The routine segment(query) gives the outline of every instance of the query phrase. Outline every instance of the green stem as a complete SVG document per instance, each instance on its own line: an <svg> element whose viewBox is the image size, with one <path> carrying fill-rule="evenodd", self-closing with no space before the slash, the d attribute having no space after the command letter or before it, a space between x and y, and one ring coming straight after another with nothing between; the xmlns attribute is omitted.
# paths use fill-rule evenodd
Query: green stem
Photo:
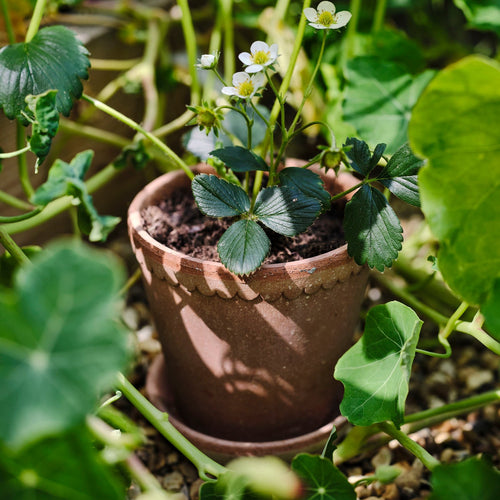
<svg viewBox="0 0 500 500"><path fill-rule="evenodd" d="M214 461L204 454L183 436L169 421L168 414L159 410L154 406L121 374L118 375L117 387L142 415L173 445L189 460L193 463L198 470L199 476L205 480L209 480L219 476L227 471L225 467Z"/></svg>
<svg viewBox="0 0 500 500"><path fill-rule="evenodd" d="M188 110L181 115L175 119L168 123L160 127L153 131L153 135L159 138L167 136L179 130L185 126L195 115L192 111Z"/></svg>
<svg viewBox="0 0 500 500"><path fill-rule="evenodd" d="M386 9L387 5L387 0L377 0L372 27L372 33L377 33L382 27L384 22Z"/></svg>
<svg viewBox="0 0 500 500"><path fill-rule="evenodd" d="M234 36L233 15L232 11L233 7L233 0L219 0L220 9L221 9L223 17L224 47L224 75L226 81L231 81L233 73L235 72Z"/></svg>
<svg viewBox="0 0 500 500"><path fill-rule="evenodd" d="M42 208L41 207L37 207L37 208L27 213L22 214L14 216L0 216L0 223L13 223L28 219L35 216L36 215L41 212Z"/></svg>
<svg viewBox="0 0 500 500"><path fill-rule="evenodd" d="M379 429L397 440L400 444L415 456L431 471L437 466L441 463L417 443L410 438L405 433L400 430L398 430L394 424L390 422L383 422L378 424Z"/></svg>
<svg viewBox="0 0 500 500"><path fill-rule="evenodd" d="M477 326L474 322L460 321L456 323L454 328L456 331L470 335L480 342L489 349L496 354L500 356L500 343L495 340L490 336L481 328Z"/></svg>
<svg viewBox="0 0 500 500"><path fill-rule="evenodd" d="M348 194L358 189L363 186L366 182L367 181L362 181L350 188L342 192L332 196L330 199L331 202L333 202L344 197Z"/></svg>
<svg viewBox="0 0 500 500"><path fill-rule="evenodd" d="M113 59L103 59L89 58L92 70L117 71L124 71L128 70L136 65L140 62L140 59L135 58L135 59L120 60L120 59L115 60Z"/></svg>
<svg viewBox="0 0 500 500"><path fill-rule="evenodd" d="M440 333L440 336L445 339L447 339L451 333L455 330L455 327L458 321L469 307L469 305L467 302L463 301L458 307L454 313L450 316L446 324Z"/></svg>
<svg viewBox="0 0 500 500"><path fill-rule="evenodd" d="M20 182L26 195L28 199L34 194L34 190L29 177L27 161L26 155L27 154L23 153L18 156L18 173ZM18 150L24 149L26 142L26 131L24 127L18 122L16 124L16 145Z"/></svg>
<svg viewBox="0 0 500 500"><path fill-rule="evenodd" d="M131 141L117 134L95 127L88 125L76 123L66 118L61 118L59 126L61 131L68 132L74 135L80 136L89 139L115 146L121 149L130 144Z"/></svg>
<svg viewBox="0 0 500 500"><path fill-rule="evenodd" d="M154 135L146 130L130 118L107 105L83 93L82 98L83 99L91 103L98 109L104 112L125 124L134 130L142 134L147 138L172 160L175 164L181 168L191 180L194 178L194 174L182 159L163 142Z"/></svg>
<svg viewBox="0 0 500 500"><path fill-rule="evenodd" d="M33 12L27 33L25 39L26 43L30 42L37 33L46 7L47 0L37 0L35 6L34 12Z"/></svg>
<svg viewBox="0 0 500 500"><path fill-rule="evenodd" d="M0 243L19 264L22 265L30 264L30 261L19 246L18 246L5 229L4 226L0 226Z"/></svg>
<svg viewBox="0 0 500 500"><path fill-rule="evenodd" d="M23 210L30 210L34 207L31 204L11 195L8 193L0 190L0 202L4 203L18 209Z"/></svg>
<svg viewBox="0 0 500 500"><path fill-rule="evenodd" d="M15 157L23 154L31 150L29 145L21 149L14 151L6 153L0 153L0 159L6 159Z"/></svg>
<svg viewBox="0 0 500 500"><path fill-rule="evenodd" d="M340 69L344 68L345 63L348 59L352 58L354 54L355 38L357 31L358 24L362 6L362 0L351 0L350 9L352 16L347 28L347 31L345 39L345 49L339 59Z"/></svg>
<svg viewBox="0 0 500 500"><path fill-rule="evenodd" d="M178 0L178 4L181 10L181 23L185 40L186 51L188 59L189 71L191 79L191 104L195 105L199 103L201 94L200 91L200 86L197 75L196 64L197 55L196 42L196 37L191 15L191 12L187 0Z"/></svg>
<svg viewBox="0 0 500 500"><path fill-rule="evenodd" d="M16 41L15 34L9 13L8 5L6 0L0 0L0 3L4 20L6 30L9 43L10 44L14 44Z"/></svg>

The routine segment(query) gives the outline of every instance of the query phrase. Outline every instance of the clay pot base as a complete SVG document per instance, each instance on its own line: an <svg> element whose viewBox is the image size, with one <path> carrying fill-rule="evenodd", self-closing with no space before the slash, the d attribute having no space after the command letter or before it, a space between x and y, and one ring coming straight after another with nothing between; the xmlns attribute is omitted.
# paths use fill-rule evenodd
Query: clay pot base
<svg viewBox="0 0 500 500"><path fill-rule="evenodd" d="M256 442L234 441L213 437L191 428L182 422L179 418L171 398L168 383L163 355L157 355L153 361L148 371L145 388L148 398L158 409L169 414L169 421L190 441L206 454L215 460L224 463L238 456L259 456L274 455L290 461L298 452L320 452L326 443L334 425L339 430L347 424L346 418L339 416L333 421L311 432L295 437L281 440L262 442Z"/></svg>

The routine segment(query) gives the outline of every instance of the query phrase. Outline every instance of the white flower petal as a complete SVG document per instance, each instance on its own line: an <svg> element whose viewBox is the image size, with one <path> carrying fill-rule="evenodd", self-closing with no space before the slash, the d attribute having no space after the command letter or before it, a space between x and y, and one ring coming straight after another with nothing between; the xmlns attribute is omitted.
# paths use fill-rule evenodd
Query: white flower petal
<svg viewBox="0 0 500 500"><path fill-rule="evenodd" d="M333 16L335 13L336 9L335 5L332 2L325 0L318 4L317 9L318 14L320 14L323 12L327 11L331 13Z"/></svg>
<svg viewBox="0 0 500 500"><path fill-rule="evenodd" d="M237 89L233 87L223 87L221 90L222 93L229 96L237 95Z"/></svg>
<svg viewBox="0 0 500 500"><path fill-rule="evenodd" d="M313 8L312 8L308 7L310 8L305 8L303 12L307 20L314 23L315 22L316 22L318 18L318 14L316 10Z"/></svg>
<svg viewBox="0 0 500 500"><path fill-rule="evenodd" d="M257 73L263 70L263 66L259 64L252 64L246 68L245 69L246 72L249 73Z"/></svg>
<svg viewBox="0 0 500 500"><path fill-rule="evenodd" d="M351 12L346 11L342 11L336 14L336 22L334 27L336 28L340 28L346 25L350 20L352 16Z"/></svg>
<svg viewBox="0 0 500 500"><path fill-rule="evenodd" d="M245 65L249 65L253 63L253 60L251 54L247 52L243 52L239 54L238 57L243 64Z"/></svg>
<svg viewBox="0 0 500 500"><path fill-rule="evenodd" d="M270 57L272 60L274 62L278 56L278 44L274 43L276 44L272 44L269 49L270 51Z"/></svg>
<svg viewBox="0 0 500 500"><path fill-rule="evenodd" d="M252 43L250 50L252 54L256 54L255 53L260 51L267 52L269 51L269 47L267 43L260 41L256 41Z"/></svg>
<svg viewBox="0 0 500 500"><path fill-rule="evenodd" d="M250 76L245 72L238 72L233 74L232 80L233 86L237 87L238 86L242 84L244 82L249 80Z"/></svg>
<svg viewBox="0 0 500 500"><path fill-rule="evenodd" d="M257 73L253 75L252 75L251 79L255 87L258 88L263 87L265 83L266 79L265 75L262 73Z"/></svg>
<svg viewBox="0 0 500 500"><path fill-rule="evenodd" d="M316 29L328 29L331 27L328 27L322 24L314 23L309 23L310 26Z"/></svg>

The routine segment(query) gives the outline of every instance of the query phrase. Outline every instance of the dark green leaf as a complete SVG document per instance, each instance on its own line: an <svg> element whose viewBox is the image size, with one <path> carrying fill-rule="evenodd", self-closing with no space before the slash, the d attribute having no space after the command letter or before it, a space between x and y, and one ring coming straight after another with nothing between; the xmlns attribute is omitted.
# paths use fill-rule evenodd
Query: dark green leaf
<svg viewBox="0 0 500 500"><path fill-rule="evenodd" d="M218 244L218 252L221 261L226 268L237 275L245 275L251 273L261 265L268 253L270 248L270 241L265 232L256 221L246 219L242 219L231 225L221 237Z"/></svg>
<svg viewBox="0 0 500 500"><path fill-rule="evenodd" d="M472 55L442 70L425 91L415 108L410 125L410 142L413 152L429 160L419 173L419 181L422 209L432 232L439 241L439 267L445 280L456 293L469 303L480 304L485 301L495 280L500 278L500 259L499 244L500 222L500 130L498 119L500 115L500 66L497 62Z"/></svg>
<svg viewBox="0 0 500 500"><path fill-rule="evenodd" d="M320 456L301 453L294 458L292 462L292 469L304 481L305 491L304 499L311 500L356 500L356 494L353 487L339 469L329 460Z"/></svg>
<svg viewBox="0 0 500 500"><path fill-rule="evenodd" d="M29 140L30 148L33 153L38 156L37 165L43 162L50 150L53 138L57 132L59 124L59 113L56 107L57 90L50 90L35 96L29 94L26 98L29 116L32 121L32 134Z"/></svg>
<svg viewBox="0 0 500 500"><path fill-rule="evenodd" d="M351 167L356 171L366 176L372 169L373 167L371 164L371 154L368 145L363 141L352 137L347 139L344 146L352 146L352 148L347 151L347 155L351 163Z"/></svg>
<svg viewBox="0 0 500 500"><path fill-rule="evenodd" d="M348 84L343 107L345 120L353 124L357 129L358 134L362 137L372 146L382 141L387 144L387 153L392 154L403 144L407 141L407 128L414 104L422 91L434 75L433 71L427 71L417 76L409 75L401 65L375 57L358 57L348 61L346 75L348 80Z"/></svg>
<svg viewBox="0 0 500 500"><path fill-rule="evenodd" d="M248 149L238 146L230 146L227 147L211 151L210 154L218 158L225 163L226 166L230 168L235 172L260 171L268 171L269 168L265 161L259 156Z"/></svg>
<svg viewBox="0 0 500 500"><path fill-rule="evenodd" d="M338 439L336 428L334 425L331 431L326 444L325 445L321 456L331 460L333 459L333 454L337 447L334 442Z"/></svg>
<svg viewBox="0 0 500 500"><path fill-rule="evenodd" d="M375 148L372 156L370 160L370 167L373 169L376 165L377 167L378 163L382 157L387 146L385 143L378 143Z"/></svg>
<svg viewBox="0 0 500 500"><path fill-rule="evenodd" d="M83 88L80 80L88 78L88 68L90 64L88 57L88 52L75 36L74 32L64 26L50 26L40 30L30 42L7 45L0 50L0 105L9 119L19 118L25 123L22 113L26 105L25 100L28 95L37 95L52 89L57 91L57 109L67 117L75 100L81 96Z"/></svg>
<svg viewBox="0 0 500 500"><path fill-rule="evenodd" d="M321 204L323 211L328 210L330 207L331 194L325 190L323 181L319 175L312 171L307 169L296 167L289 167L282 170L279 175L280 183L284 186L294 188L300 191L306 196L317 199Z"/></svg>
<svg viewBox="0 0 500 500"><path fill-rule="evenodd" d="M117 371L123 368L128 356L128 345L124 329L117 320L119 301L118 292L123 282L123 270L112 257L72 241L47 247L31 265L24 267L16 274L16 289L0 293L0 379L5 390L0 392L0 407L10 409L0 412L0 439L9 446L19 448L52 434L66 430L83 420L86 414L94 410L100 391L109 389Z"/></svg>
<svg viewBox="0 0 500 500"><path fill-rule="evenodd" d="M203 174L199 174L193 180L192 185L192 189L195 200L201 212L209 216L218 217L236 216L247 212L250 208L250 200L248 196L242 188L217 177L213 175Z"/></svg>
<svg viewBox="0 0 500 500"><path fill-rule="evenodd" d="M92 500L98 499L121 500L126 496L125 487L110 468L101 458L91 444L92 438L84 426L67 433L40 441L19 453L13 453L9 450L0 446L0 483L2 487L2 497L6 499L27 500L51 500L55 499Z"/></svg>
<svg viewBox="0 0 500 500"><path fill-rule="evenodd" d="M344 397L340 407L342 413L353 424L363 426L390 420L399 427L403 422L405 403L408 392L408 383L422 322L412 309L398 302L390 302L372 308L366 317L365 330L361 339L342 356L335 368L335 378L343 383L345 390Z"/></svg>
<svg viewBox="0 0 500 500"><path fill-rule="evenodd" d="M260 191L255 204L254 213L262 223L277 233L287 236L293 236L306 230L315 220L321 209L320 203L317 199L309 197L294 188L273 186Z"/></svg>
<svg viewBox="0 0 500 500"><path fill-rule="evenodd" d="M459 463L447 464L442 464L433 469L431 477L432 492L428 500L498 500L500 497L500 472L484 459L480 459L473 457Z"/></svg>
<svg viewBox="0 0 500 500"><path fill-rule="evenodd" d="M418 185L418 173L420 169L424 164L424 161L416 157L412 152L408 144L403 144L391 158L380 174L376 178L395 195L404 201L415 206L420 206L420 201Z"/></svg>
<svg viewBox="0 0 500 500"><path fill-rule="evenodd" d="M393 261L397 256L402 247L402 230L398 218L381 192L367 185L363 185L346 205L344 217L344 226L345 236L348 243L348 252L360 265L366 263L371 267L383 271L385 266L390 267Z"/></svg>

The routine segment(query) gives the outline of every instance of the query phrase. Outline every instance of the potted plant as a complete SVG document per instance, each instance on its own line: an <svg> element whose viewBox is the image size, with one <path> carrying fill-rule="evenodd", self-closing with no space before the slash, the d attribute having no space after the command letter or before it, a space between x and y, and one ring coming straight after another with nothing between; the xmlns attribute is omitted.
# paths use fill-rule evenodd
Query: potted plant
<svg viewBox="0 0 500 500"><path fill-rule="evenodd" d="M177 424L193 441L211 452L245 453L251 445L253 454L302 449L327 439L343 390L332 380L333 366L351 343L365 289L369 267L389 267L402 245L401 227L385 196L375 187L377 183L409 203L418 205L417 171L422 164L404 144L390 159L384 157L385 144L378 144L372 153L365 142L351 138L340 148L326 123L300 123L301 111L313 89L329 35L350 22L350 12L336 12L332 2L321 2L316 9L305 7L292 53L297 57L307 23L322 34L321 49L303 99L291 120L287 120L286 94L296 64L293 55L279 89L274 76L280 48L258 40L238 56L245 69L234 74L229 86L217 70L219 53L202 55L198 69L215 72L229 101L219 105L204 103L190 108L196 115L193 123L217 138L219 146L210 151L210 165L177 171L156 179L139 193L130 206L128 220L131 242L142 270L148 299L162 344L165 361L160 357L151 371L148 384L150 397L177 419ZM218 256L203 260L162 243L152 230L155 225L177 234L180 214L166 216L166 222L156 218L162 201L176 197L184 201L192 194L201 213L209 217L230 219L217 244ZM291 238L307 230L320 217L342 210L337 203L347 195L343 225L347 243L316 256L274 264L264 263L275 234ZM330 131L331 141L307 161L285 159L290 142L310 127L320 124ZM271 113L258 103L267 85L276 99ZM201 231L198 218L187 234ZM235 125L237 116L245 126L243 134ZM357 177L339 171L352 171Z"/></svg>

